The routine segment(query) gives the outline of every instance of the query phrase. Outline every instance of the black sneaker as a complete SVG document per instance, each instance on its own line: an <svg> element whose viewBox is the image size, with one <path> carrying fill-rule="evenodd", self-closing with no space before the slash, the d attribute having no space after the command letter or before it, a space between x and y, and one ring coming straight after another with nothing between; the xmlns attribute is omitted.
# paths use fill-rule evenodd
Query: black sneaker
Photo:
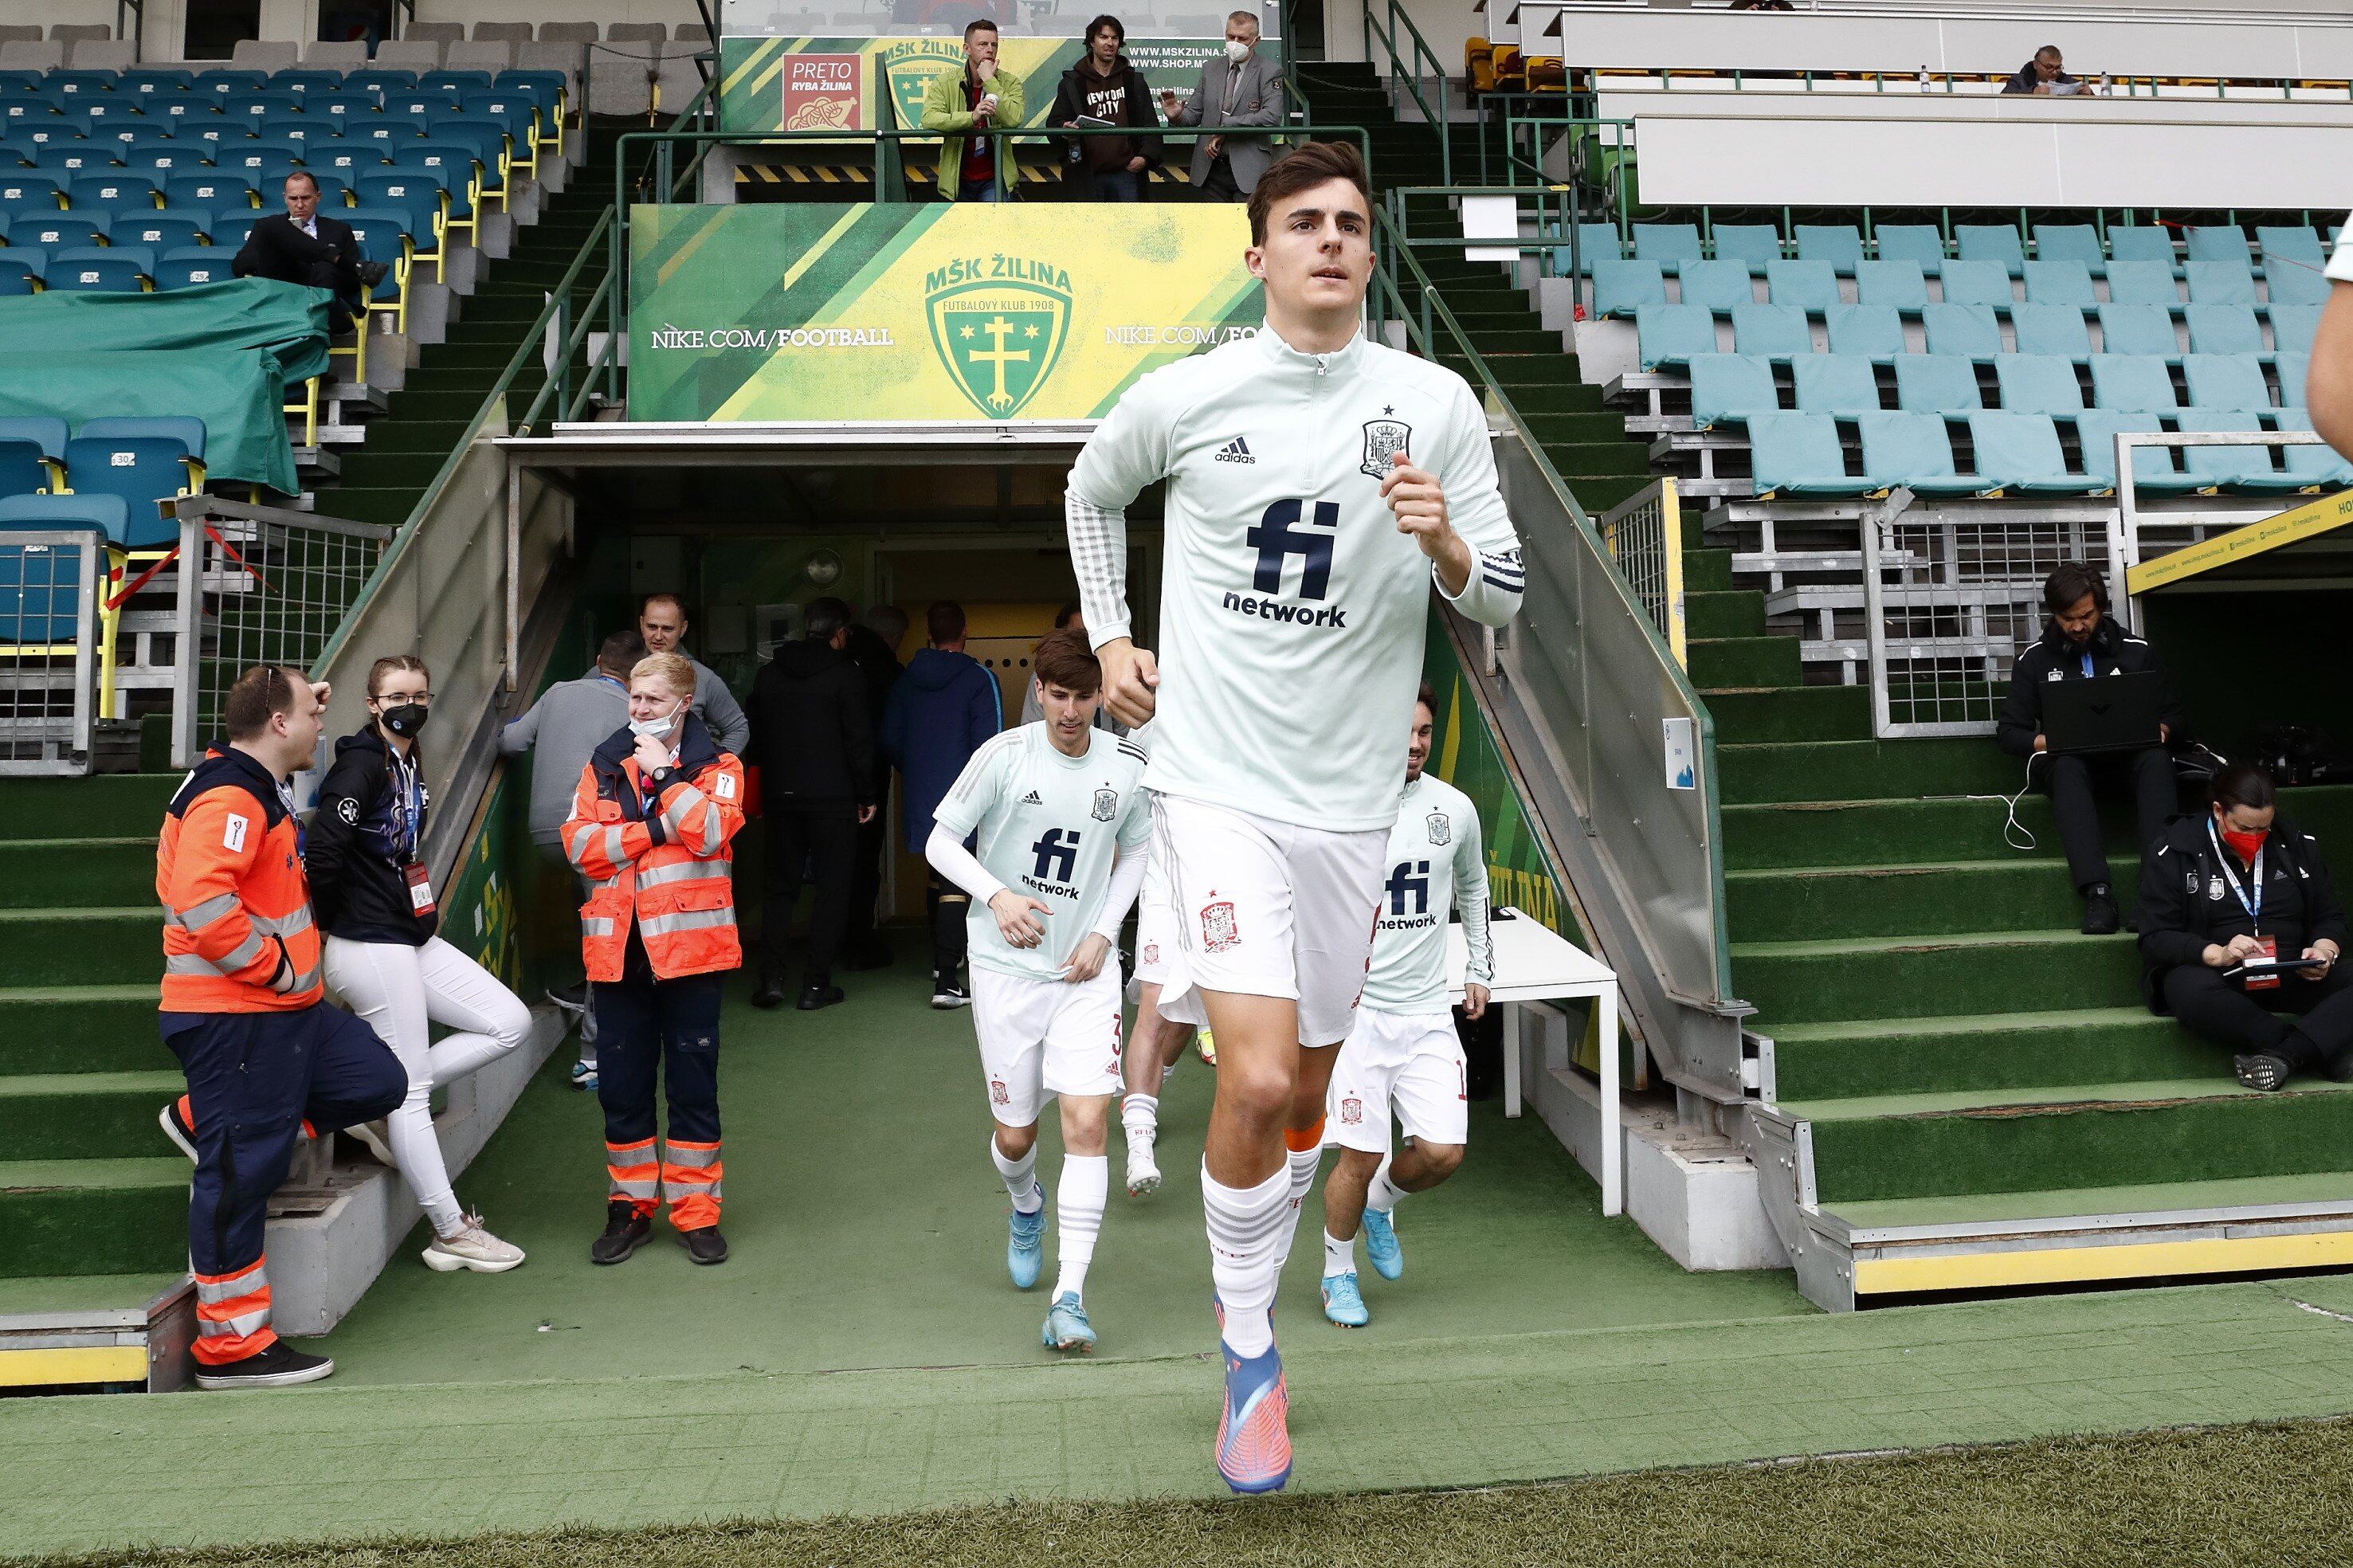
<svg viewBox="0 0 2353 1568"><path fill-rule="evenodd" d="M689 1254L691 1262L698 1265L718 1265L729 1260L729 1247L716 1225L678 1232L679 1239Z"/></svg>
<svg viewBox="0 0 2353 1568"><path fill-rule="evenodd" d="M934 1009L950 1010L965 1007L970 1005L970 996L965 983L956 977L935 975L931 1005Z"/></svg>
<svg viewBox="0 0 2353 1568"><path fill-rule="evenodd" d="M607 1205L607 1224L602 1235L591 1245L591 1262L602 1266L626 1261L649 1237L651 1230L651 1218L638 1213L633 1204L625 1200L610 1200Z"/></svg>
<svg viewBox="0 0 2353 1568"><path fill-rule="evenodd" d="M797 1003L797 1010L814 1011L843 1002L846 996L840 987L826 984L811 984L803 990Z"/></svg>
<svg viewBox="0 0 2353 1568"><path fill-rule="evenodd" d="M2119 910L2109 883L2095 883L2084 890L2084 911L2080 930L2084 935L2115 935L2120 929L2121 921Z"/></svg>
<svg viewBox="0 0 2353 1568"><path fill-rule="evenodd" d="M769 976L763 978L751 998L754 1006L763 1009L775 1009L783 1004L786 994L784 983L778 977Z"/></svg>
<svg viewBox="0 0 2353 1568"><path fill-rule="evenodd" d="M332 1359L297 1352L280 1340L260 1352L233 1363L214 1366L197 1365L194 1379L199 1389L213 1390L283 1387L322 1380L334 1373Z"/></svg>
<svg viewBox="0 0 2353 1568"><path fill-rule="evenodd" d="M2282 1058L2266 1054L2236 1055L2233 1059L2235 1079L2245 1089L2265 1092L2278 1091L2286 1083L2291 1070L2290 1064Z"/></svg>
<svg viewBox="0 0 2353 1568"><path fill-rule="evenodd" d="M192 1163L200 1161L195 1141L195 1131L184 1109L187 1097L182 1096L169 1100L159 1115L159 1123L166 1135Z"/></svg>

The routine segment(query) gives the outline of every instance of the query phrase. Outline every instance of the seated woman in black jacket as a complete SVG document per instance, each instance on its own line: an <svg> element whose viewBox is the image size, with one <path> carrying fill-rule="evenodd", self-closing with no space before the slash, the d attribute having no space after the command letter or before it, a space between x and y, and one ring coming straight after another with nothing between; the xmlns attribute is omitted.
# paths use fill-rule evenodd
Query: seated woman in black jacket
<svg viewBox="0 0 2353 1568"><path fill-rule="evenodd" d="M2145 991L2153 1012L2172 1014L2192 1033L2232 1049L2237 1080L2249 1089L2275 1091L2295 1073L2317 1067L2334 1080L2353 1079L2353 979L2336 967L2348 936L2346 920L2315 840L2277 817L2272 781L2253 768L2234 764L2215 776L2208 813L2175 819L2144 857L2137 913ZM2305 967L2271 974L2242 971L2251 959L2309 960Z"/></svg>

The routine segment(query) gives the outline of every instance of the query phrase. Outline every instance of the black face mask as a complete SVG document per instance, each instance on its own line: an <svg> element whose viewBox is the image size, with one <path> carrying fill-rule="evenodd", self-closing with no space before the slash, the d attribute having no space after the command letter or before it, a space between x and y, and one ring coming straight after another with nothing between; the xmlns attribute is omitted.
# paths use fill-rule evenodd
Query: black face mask
<svg viewBox="0 0 2353 1568"><path fill-rule="evenodd" d="M424 704L409 703L385 710L379 716L384 727L389 733L403 739L413 739L425 724L429 713L428 708Z"/></svg>

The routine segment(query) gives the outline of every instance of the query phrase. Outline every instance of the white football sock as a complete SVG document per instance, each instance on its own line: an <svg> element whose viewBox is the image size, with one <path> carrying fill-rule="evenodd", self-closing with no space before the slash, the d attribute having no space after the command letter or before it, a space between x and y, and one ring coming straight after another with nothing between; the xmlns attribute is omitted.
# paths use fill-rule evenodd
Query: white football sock
<svg viewBox="0 0 2353 1568"><path fill-rule="evenodd" d="M1128 1137L1133 1138L1140 1132L1147 1138L1156 1138L1158 1097L1130 1090L1124 1098L1121 1110L1122 1124Z"/></svg>
<svg viewBox="0 0 2353 1568"><path fill-rule="evenodd" d="M1068 1292L1082 1296L1106 1203L1108 1188L1108 1158L1103 1155L1088 1157L1066 1154L1062 1162L1057 1215L1060 1270L1054 1290L1056 1299Z"/></svg>
<svg viewBox="0 0 2353 1568"><path fill-rule="evenodd" d="M1173 1062L1165 1066L1161 1070L1161 1081L1164 1085L1172 1079L1176 1069L1176 1064Z"/></svg>
<svg viewBox="0 0 2353 1568"><path fill-rule="evenodd" d="M1390 1182L1391 1158L1385 1157L1371 1179L1367 1190L1366 1205L1386 1215L1391 1211L1407 1194Z"/></svg>
<svg viewBox="0 0 2353 1568"><path fill-rule="evenodd" d="M1019 1161L1008 1159L998 1147L993 1133L989 1141L990 1156L1018 1212L1027 1215L1039 1212L1045 1201L1035 1179L1037 1151L1035 1143Z"/></svg>
<svg viewBox="0 0 2353 1568"><path fill-rule="evenodd" d="M1282 1233L1273 1267L1279 1274L1293 1248L1304 1199L1314 1187L1323 1152L1320 1145L1305 1151L1287 1151L1287 1224Z"/></svg>
<svg viewBox="0 0 2353 1568"><path fill-rule="evenodd" d="M1254 1187L1238 1189L1221 1184L1208 1175L1205 1161L1201 1177L1214 1284L1225 1314L1223 1342L1239 1356L1261 1355L1272 1344L1268 1310L1275 1294L1277 1242L1289 1235L1293 1217L1289 1205L1290 1173L1281 1169Z"/></svg>
<svg viewBox="0 0 2353 1568"><path fill-rule="evenodd" d="M1354 1239L1343 1240L1335 1237L1327 1231L1324 1232L1324 1262L1323 1273L1326 1277L1355 1272L1354 1251Z"/></svg>

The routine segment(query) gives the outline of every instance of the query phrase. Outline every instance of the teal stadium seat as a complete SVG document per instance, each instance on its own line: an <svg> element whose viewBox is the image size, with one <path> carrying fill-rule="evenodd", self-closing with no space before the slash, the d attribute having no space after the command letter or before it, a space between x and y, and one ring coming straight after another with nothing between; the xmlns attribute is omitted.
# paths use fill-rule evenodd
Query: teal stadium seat
<svg viewBox="0 0 2353 1568"><path fill-rule="evenodd" d="M2180 406L2166 360L2157 356L2103 353L2093 355L2090 363L2095 406L2105 410L2133 413L2170 414Z"/></svg>
<svg viewBox="0 0 2353 1568"><path fill-rule="evenodd" d="M1893 361L1899 407L1905 411L1949 416L1972 412L1983 406L1981 392L1973 364L1949 356L1903 353Z"/></svg>
<svg viewBox="0 0 2353 1568"><path fill-rule="evenodd" d="M165 251L157 264L154 280L156 290L160 291L231 279L234 252L219 246L188 246Z"/></svg>
<svg viewBox="0 0 2353 1568"><path fill-rule="evenodd" d="M39 247L55 254L65 249L103 246L111 222L106 214L59 213L53 215L28 216L9 220L10 244Z"/></svg>
<svg viewBox="0 0 2353 1568"><path fill-rule="evenodd" d="M2244 304L2191 304L2183 311L2192 353L2226 353L2260 355L2266 353L2253 306Z"/></svg>
<svg viewBox="0 0 2353 1568"><path fill-rule="evenodd" d="M1739 423L1757 414L1777 412L1779 405L1771 362L1761 357L1737 354L1706 353L1691 355L1689 363L1694 428L1705 431L1725 423Z"/></svg>
<svg viewBox="0 0 2353 1568"><path fill-rule="evenodd" d="M2177 359L2181 353L2171 312L2164 307L2151 304L2107 304L2100 306L2097 312L2102 331L2102 352L2110 354L2154 355Z"/></svg>
<svg viewBox="0 0 2353 1568"><path fill-rule="evenodd" d="M1958 256L1961 259L1990 261L2002 267L2009 277L2021 276L2025 258L2018 230L2011 225L1965 225L1955 226L1955 237Z"/></svg>
<svg viewBox="0 0 2353 1568"><path fill-rule="evenodd" d="M1799 413L1752 416L1748 422L1752 468L1752 491L1761 497L1783 494L1800 496L1854 496L1868 489L1863 480L1849 475L1836 422L1828 416Z"/></svg>
<svg viewBox="0 0 2353 1568"><path fill-rule="evenodd" d="M1763 265L1771 303L1791 306L1820 316L1841 302L1837 276L1831 263L1815 260L1772 260Z"/></svg>
<svg viewBox="0 0 2353 1568"><path fill-rule="evenodd" d="M33 155L34 167L69 182L81 176L124 170L112 147L84 140L53 142L40 146Z"/></svg>
<svg viewBox="0 0 2353 1568"><path fill-rule="evenodd" d="M1646 372L1665 368L1682 370L1693 355L1717 352L1715 315L1703 306L1661 303L1640 306L1636 311L1640 368Z"/></svg>
<svg viewBox="0 0 2353 1568"><path fill-rule="evenodd" d="M2110 255L2110 270L2118 262L2161 263L2169 270L2178 264L2172 231L2158 226L2111 226L2106 231Z"/></svg>
<svg viewBox="0 0 2353 1568"><path fill-rule="evenodd" d="M253 227L265 214L248 207L232 206L217 211L208 233L214 247L227 248L233 255L237 249L241 248Z"/></svg>
<svg viewBox="0 0 2353 1568"><path fill-rule="evenodd" d="M207 441L204 420L194 416L98 418L83 422L66 448L69 482L76 493L120 496L126 506L128 527L121 542L132 550L170 544L177 536L177 523L163 515L159 502L197 487Z"/></svg>
<svg viewBox="0 0 2353 1568"><path fill-rule="evenodd" d="M2106 488L2112 489L2118 483L2114 437L2120 433L2155 433L2163 429L2156 416L2093 408L2079 416L2075 421L2085 473L2100 479ZM2135 451L2134 472L2136 488L2153 493L2184 493L2197 487L2193 478L2175 469L2171 447L2142 447Z"/></svg>
<svg viewBox="0 0 2353 1568"><path fill-rule="evenodd" d="M0 418L0 496L26 494L64 488L64 448L69 435L64 419L37 416Z"/></svg>
<svg viewBox="0 0 2353 1568"><path fill-rule="evenodd" d="M165 209L149 213L135 212L118 215L111 224L110 241L112 245L142 245L160 250L170 247L196 245L210 227L210 214Z"/></svg>
<svg viewBox="0 0 2353 1568"><path fill-rule="evenodd" d="M2269 313L2273 340L2273 352L2276 354L2309 355L2316 329L2321 309L2318 305L2274 306Z"/></svg>
<svg viewBox="0 0 2353 1568"><path fill-rule="evenodd" d="M2037 259L2045 262L2071 260L2082 263L2094 278L2104 274L2107 258L2097 231L2090 225L2037 225L2032 229Z"/></svg>
<svg viewBox="0 0 2353 1568"><path fill-rule="evenodd" d="M1984 480L1973 476L1962 476L1956 470L1947 423L1941 416L1916 413L1883 411L1863 414L1858 418L1865 484L1875 493L1902 485L1927 497L1978 494L1987 488Z"/></svg>
<svg viewBox="0 0 2353 1568"><path fill-rule="evenodd" d="M1574 257L1567 245L1555 247L1553 263L1557 273L1567 276L1574 268L1580 276L1591 277L1594 266L1600 261L1616 261L1623 258L1623 246L1616 226L1608 222L1586 222L1576 225L1576 252Z"/></svg>
<svg viewBox="0 0 2353 1568"><path fill-rule="evenodd" d="M1798 411L1852 418L1883 409L1873 362L1865 357L1820 353L1794 357L1791 365Z"/></svg>
<svg viewBox="0 0 2353 1568"><path fill-rule="evenodd" d="M2284 406L2301 409L2306 403L2306 388L2309 369L2307 354L2283 353L2274 357L2274 374L2280 388L2280 402Z"/></svg>
<svg viewBox="0 0 2353 1568"><path fill-rule="evenodd" d="M1918 262L1926 275L1936 276L1945 259L1943 237L1934 226L1912 225L1883 225L1874 229L1874 240L1878 258L1882 259L1911 259Z"/></svg>
<svg viewBox="0 0 2353 1568"><path fill-rule="evenodd" d="M63 190L55 179L45 174L9 173L0 175L0 218L12 219L21 216L55 215L63 209Z"/></svg>
<svg viewBox="0 0 2353 1568"><path fill-rule="evenodd" d="M2185 266L2189 299L2193 303L2255 305L2256 294L2253 277L2244 254L2228 261L2191 259Z"/></svg>
<svg viewBox="0 0 2353 1568"><path fill-rule="evenodd" d="M2004 355L1994 363L2001 409L2012 413L2060 416L2072 416L2085 406L2073 359L2029 353Z"/></svg>
<svg viewBox="0 0 2353 1568"><path fill-rule="evenodd" d="M2330 286L2323 272L2327 258L2315 231L2306 226L2263 226L2256 229L2269 302L2274 306L2282 304L2325 304Z"/></svg>
<svg viewBox="0 0 2353 1568"><path fill-rule="evenodd" d="M240 173L214 171L202 174L172 176L164 183L167 209L192 209L216 211L225 206L256 206L257 193L253 184Z"/></svg>
<svg viewBox="0 0 2353 1568"><path fill-rule="evenodd" d="M63 248L52 255L43 280L50 292L142 291L153 263L150 258L142 267L140 250L125 247L75 247Z"/></svg>
<svg viewBox="0 0 2353 1568"><path fill-rule="evenodd" d="M2077 362L2087 361L2091 352L2084 315L2080 308L2071 304L2021 302L2012 307L2011 317L2015 352L2021 354L2057 355Z"/></svg>
<svg viewBox="0 0 2353 1568"><path fill-rule="evenodd" d="M2212 262L2236 263L2243 268L2249 264L2251 255L2244 231L2234 225L2193 226L2186 231L2185 256L2188 263Z"/></svg>
<svg viewBox="0 0 2353 1568"><path fill-rule="evenodd" d="M1989 361L2003 355L2004 349L1998 321L1991 308L1981 304L1932 304L1922 312L1928 353L1957 355L1977 361Z"/></svg>
<svg viewBox="0 0 2353 1568"><path fill-rule="evenodd" d="M2006 311L2013 301L2010 275L1999 261L1984 259L1957 259L1945 262L1941 271L1943 301L1949 304L1983 305Z"/></svg>
<svg viewBox="0 0 2353 1568"><path fill-rule="evenodd" d="M1748 303L1754 300L1753 280L1746 263L1738 260L1692 260L1680 264L1679 276L1682 303L1700 305L1718 313L1727 312L1738 305Z"/></svg>
<svg viewBox="0 0 2353 1568"><path fill-rule="evenodd" d="M2228 489L2261 491L2293 490L2302 487L2297 478L2283 473L2274 463L2271 447L2264 446L2193 446L2183 448L2183 465L2201 492ZM2253 413L2221 409L2193 409L2183 414L2177 426L2183 434L2256 433L2263 430L2260 419Z"/></svg>
<svg viewBox="0 0 2353 1568"><path fill-rule="evenodd" d="M1891 363L1907 352L1901 317L1893 306L1879 304L1859 304L1839 307L1825 315L1830 353L1861 355L1880 363Z"/></svg>
<svg viewBox="0 0 2353 1568"><path fill-rule="evenodd" d="M1868 305L1882 305L1917 314L1929 303L1925 276L1917 261L1909 259L1867 261L1859 264L1856 269L1860 302Z"/></svg>
<svg viewBox="0 0 2353 1568"><path fill-rule="evenodd" d="M2111 303L2158 305L2169 309L2178 308L2182 300L2171 263L2164 261L2112 259L2107 272Z"/></svg>
<svg viewBox="0 0 2353 1568"><path fill-rule="evenodd" d="M1763 303L1737 304L1731 312L1736 352L1779 360L1811 355L1815 351L1808 317L1804 311L1794 307Z"/></svg>
<svg viewBox="0 0 2353 1568"><path fill-rule="evenodd" d="M96 558L111 538L119 521L120 503L109 497L56 496L12 496L0 500L0 645L24 650L75 644L82 628L80 589L83 548L93 552L93 579L103 586L103 561ZM9 532L78 532L88 534L86 545L35 548L6 542ZM102 634L92 626L93 639Z"/></svg>
<svg viewBox="0 0 2353 1568"><path fill-rule="evenodd" d="M2081 311L2094 309L2096 302L2091 271L2080 258L2037 259L2024 264L2025 300L2032 303L2071 306Z"/></svg>
<svg viewBox="0 0 2353 1568"><path fill-rule="evenodd" d="M1668 303L1661 266L1655 260L1613 260L1602 259L1593 264L1594 310L1600 318L1633 316L1641 308ZM382 190L388 175L364 177L361 183L362 199L375 205L383 205ZM422 178L420 171L394 171L411 182Z"/></svg>
<svg viewBox="0 0 2353 1568"><path fill-rule="evenodd" d="M1704 258L1697 226L1690 224L1638 224L1630 226L1635 258L1655 261L1666 271L1672 272L1684 261L1697 261Z"/></svg>
<svg viewBox="0 0 2353 1568"><path fill-rule="evenodd" d="M1783 252L1778 230L1770 225L1718 224L1713 226L1711 236L1718 259L1738 259L1747 263L1753 274L1764 275L1768 264L1783 259Z"/></svg>
<svg viewBox="0 0 2353 1568"><path fill-rule="evenodd" d="M1853 276L1863 257L1860 230L1853 225L1794 225L1792 234L1799 259L1829 261L1840 276Z"/></svg>
<svg viewBox="0 0 2353 1568"><path fill-rule="evenodd" d="M1986 484L2007 492L2028 494L2088 495L2112 488L2095 476L2069 472L2055 426L2049 415L2004 411L1978 412L1968 416L1976 472Z"/></svg>
<svg viewBox="0 0 2353 1568"><path fill-rule="evenodd" d="M2284 470L2303 481L2298 489L2312 492L2353 488L2353 463L2324 444L2284 447L2282 450ZM2275 424L2279 430L2310 431L2312 427L2308 409L2300 404L2279 410Z"/></svg>
<svg viewBox="0 0 2353 1568"><path fill-rule="evenodd" d="M31 246L0 247L0 297L16 297L29 295L38 291L47 264L46 251Z"/></svg>

